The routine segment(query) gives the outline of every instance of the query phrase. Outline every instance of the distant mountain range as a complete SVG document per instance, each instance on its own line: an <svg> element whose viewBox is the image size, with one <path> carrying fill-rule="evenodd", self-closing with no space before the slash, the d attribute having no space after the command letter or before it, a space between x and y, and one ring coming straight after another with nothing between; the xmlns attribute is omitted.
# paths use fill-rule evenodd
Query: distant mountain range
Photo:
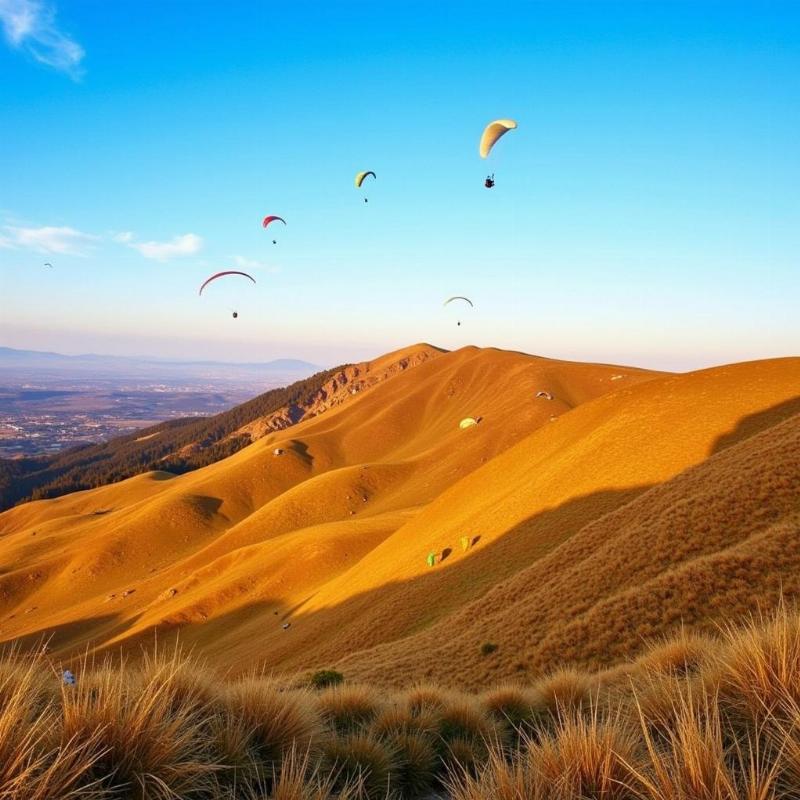
<svg viewBox="0 0 800 800"><path fill-rule="evenodd" d="M164 370L184 372L195 372L207 370L239 372L246 371L311 374L320 371L323 367L298 359L281 358L263 362L223 362L207 360L196 361L188 360L160 359L155 357L134 357L92 354L68 355L53 352L17 349L8 347L0 347L0 368L9 367L20 369L32 369L41 368L74 372L90 371L94 373L133 373L146 372L150 374Z"/></svg>

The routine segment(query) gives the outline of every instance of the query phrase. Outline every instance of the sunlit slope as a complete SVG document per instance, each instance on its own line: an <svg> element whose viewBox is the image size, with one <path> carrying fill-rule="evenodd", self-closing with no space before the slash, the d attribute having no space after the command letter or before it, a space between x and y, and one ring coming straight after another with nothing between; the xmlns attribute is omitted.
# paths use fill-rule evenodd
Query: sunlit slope
<svg viewBox="0 0 800 800"><path fill-rule="evenodd" d="M51 647L65 652L92 639L99 644L125 641L135 634L176 630L224 659L233 654L220 650L221 632L235 636L246 620L257 617L261 635L245 643L243 655L260 660L276 649L266 638L284 631L271 617L293 619L316 592L358 563L447 488L541 426L547 427L577 404L622 385L649 379L653 373L608 366L557 362L516 353L468 348L454 353L441 354L364 391L315 418L270 435L225 460L177 478L157 472L99 489L22 506L0 515L0 560L5 568L0 584L2 638L52 636ZM482 419L479 425L463 432L457 424L465 415Z"/></svg>
<svg viewBox="0 0 800 800"><path fill-rule="evenodd" d="M500 679L535 675L564 663L595 668L619 662L642 649L647 640L675 632L680 626L708 630L778 604L780 598L797 599L800 587L800 413L730 447L643 494L620 509L591 523L549 554L417 636L347 656L337 665L353 677L385 683L401 682L411 676L476 687ZM481 647L486 641L498 645L496 652L482 656Z"/></svg>
<svg viewBox="0 0 800 800"><path fill-rule="evenodd" d="M326 585L297 609L291 643L281 638L274 642L275 662L295 666L332 662L346 654L419 631L484 594L490 587L532 564L593 520L633 500L637 495L707 458L722 442L729 443L756 417L764 425L784 417L797 395L800 360L788 359L737 365L678 376L668 376L620 390L583 405L538 430L447 489L349 571ZM467 435L503 436L503 422L494 427L488 419L481 426L462 433L452 446L467 453L474 443ZM425 562L430 552L447 556L432 569ZM475 542L465 553L460 547L463 536ZM238 646L245 657L249 646L246 636Z"/></svg>

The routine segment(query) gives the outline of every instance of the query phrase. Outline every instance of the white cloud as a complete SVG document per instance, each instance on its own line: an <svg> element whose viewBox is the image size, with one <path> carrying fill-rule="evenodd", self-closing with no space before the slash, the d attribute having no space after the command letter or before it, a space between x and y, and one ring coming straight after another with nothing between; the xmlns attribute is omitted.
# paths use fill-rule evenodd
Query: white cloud
<svg viewBox="0 0 800 800"><path fill-rule="evenodd" d="M241 270L259 271L263 271L271 273L277 273L279 268L254 259L249 259L239 255L235 255L231 257L234 265Z"/></svg>
<svg viewBox="0 0 800 800"><path fill-rule="evenodd" d="M54 8L41 0L0 0L0 19L8 42L14 47L26 51L37 61L67 74L76 80L83 74L81 65L85 52L81 46L67 35L61 32L56 23Z"/></svg>
<svg viewBox="0 0 800 800"><path fill-rule="evenodd" d="M203 245L202 237L192 233L175 236L170 241L162 242L153 241L143 242L134 242L132 233L126 232L118 236L116 241L121 241L142 254L146 258L163 261L176 257L182 257L192 255L200 251Z"/></svg>
<svg viewBox="0 0 800 800"><path fill-rule="evenodd" d="M80 231L67 226L45 226L36 228L9 226L4 226L5 235L0 235L0 246L13 249L21 248L34 250L41 253L55 253L71 255L86 255L92 244L100 238Z"/></svg>
<svg viewBox="0 0 800 800"><path fill-rule="evenodd" d="M117 242L127 244L133 241L134 236L132 232L127 231L125 232L121 232L114 234L112 238Z"/></svg>

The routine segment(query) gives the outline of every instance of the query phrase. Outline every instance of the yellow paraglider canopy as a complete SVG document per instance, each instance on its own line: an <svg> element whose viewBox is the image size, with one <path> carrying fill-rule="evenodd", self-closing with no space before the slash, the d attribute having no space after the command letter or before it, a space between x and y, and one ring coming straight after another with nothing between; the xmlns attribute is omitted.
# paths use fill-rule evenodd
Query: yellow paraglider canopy
<svg viewBox="0 0 800 800"><path fill-rule="evenodd" d="M499 119L488 124L484 130L480 140L479 150L481 158L487 158L495 143L510 130L516 129L517 125L516 121L509 119Z"/></svg>
<svg viewBox="0 0 800 800"><path fill-rule="evenodd" d="M355 187L360 188L365 178L370 175L376 180L376 174L372 171L363 171L356 174L355 180Z"/></svg>
<svg viewBox="0 0 800 800"><path fill-rule="evenodd" d="M459 428L463 430L478 424L477 420L471 417L468 417L461 420L459 424Z"/></svg>

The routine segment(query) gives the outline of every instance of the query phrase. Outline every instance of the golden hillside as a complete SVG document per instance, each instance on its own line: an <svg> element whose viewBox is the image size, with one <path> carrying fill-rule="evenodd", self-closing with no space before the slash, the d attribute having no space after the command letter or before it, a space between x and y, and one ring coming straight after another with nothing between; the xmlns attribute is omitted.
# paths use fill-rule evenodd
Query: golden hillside
<svg viewBox="0 0 800 800"><path fill-rule="evenodd" d="M436 355L355 394L315 417L265 437L225 460L181 477L152 472L111 486L18 507L0 515L0 638L33 643L49 636L52 652L67 655L88 646L119 647L176 636L220 664L242 670L256 663L287 670L339 664L347 673L382 683L400 683L428 675L453 684L472 685L522 669L532 672L570 658L585 664L607 664L685 616L690 622L741 607L741 602L706 601L699 581L695 605L677 600L690 570L670 584L667 577L757 534L758 526L732 509L736 526L718 521L699 487L756 508L762 488L784 471L789 454L769 444L782 436L769 429L797 409L799 358L734 365L680 376L613 366L564 362L490 349L466 348ZM710 567L721 588L710 597L729 597L731 577ZM676 527L687 506L709 517ZM478 652L487 640L501 646L488 660ZM764 575L752 593L767 596L773 587ZM458 421L468 415L481 421L462 431ZM760 456L764 475L750 474ZM429 552L439 554L434 568L426 564ZM627 638L607 633L627 629Z"/></svg>

